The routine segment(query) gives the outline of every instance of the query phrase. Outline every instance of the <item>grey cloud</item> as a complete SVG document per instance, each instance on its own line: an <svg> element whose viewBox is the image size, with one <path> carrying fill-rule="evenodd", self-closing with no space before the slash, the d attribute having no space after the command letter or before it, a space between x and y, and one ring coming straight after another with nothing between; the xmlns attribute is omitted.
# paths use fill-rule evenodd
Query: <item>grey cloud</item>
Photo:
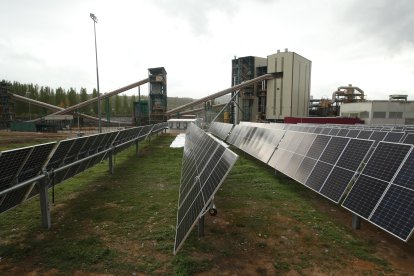
<svg viewBox="0 0 414 276"><path fill-rule="evenodd" d="M162 0L155 0L152 2L169 13L173 16L180 17L188 21L191 26L194 33L198 35L207 33L208 17L208 12L217 11L223 12L230 16L231 16L237 12L239 8L243 3L250 2L260 4L268 4L279 0L229 0L225 1L215 0L202 1L198 0L182 0L178 1Z"/></svg>
<svg viewBox="0 0 414 276"><path fill-rule="evenodd" d="M405 43L414 43L414 1L410 0L401 0L397 1L391 0L382 0L368 1L355 1L346 11L342 19L349 24L356 27L363 32L366 37L376 37L389 48L398 48Z"/></svg>

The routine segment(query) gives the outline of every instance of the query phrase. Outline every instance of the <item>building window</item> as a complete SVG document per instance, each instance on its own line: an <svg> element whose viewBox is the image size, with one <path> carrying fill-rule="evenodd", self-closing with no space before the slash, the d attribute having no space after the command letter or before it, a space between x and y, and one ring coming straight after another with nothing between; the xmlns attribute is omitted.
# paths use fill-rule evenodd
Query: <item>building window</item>
<svg viewBox="0 0 414 276"><path fill-rule="evenodd" d="M386 112L373 112L373 118L386 118Z"/></svg>
<svg viewBox="0 0 414 276"><path fill-rule="evenodd" d="M370 113L367 111L362 111L364 112L360 112L359 118L369 118Z"/></svg>
<svg viewBox="0 0 414 276"><path fill-rule="evenodd" d="M389 118L399 118L399 119L403 117L403 112L389 112Z"/></svg>

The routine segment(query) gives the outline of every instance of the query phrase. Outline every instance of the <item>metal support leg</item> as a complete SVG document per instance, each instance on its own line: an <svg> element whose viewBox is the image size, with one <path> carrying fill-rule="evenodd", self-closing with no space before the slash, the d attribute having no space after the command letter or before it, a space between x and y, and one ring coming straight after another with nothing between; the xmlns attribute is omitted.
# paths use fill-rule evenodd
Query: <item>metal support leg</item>
<svg viewBox="0 0 414 276"><path fill-rule="evenodd" d="M199 218L198 225L198 237L204 237L204 215L203 215Z"/></svg>
<svg viewBox="0 0 414 276"><path fill-rule="evenodd" d="M108 157L109 163L109 172L111 175L114 174L114 158L113 151L110 151L109 154L109 159Z"/></svg>
<svg viewBox="0 0 414 276"><path fill-rule="evenodd" d="M361 227L361 223L362 219L357 215L354 214L352 217L352 229L357 230L359 230Z"/></svg>
<svg viewBox="0 0 414 276"><path fill-rule="evenodd" d="M48 193L48 181L44 179L40 181L38 185L39 185L40 204L41 212L41 218L42 226L45 228L50 229L51 227L51 219L49 202Z"/></svg>
<svg viewBox="0 0 414 276"><path fill-rule="evenodd" d="M137 139L135 142L136 149L135 153L137 157L138 155L139 147L139 143Z"/></svg>

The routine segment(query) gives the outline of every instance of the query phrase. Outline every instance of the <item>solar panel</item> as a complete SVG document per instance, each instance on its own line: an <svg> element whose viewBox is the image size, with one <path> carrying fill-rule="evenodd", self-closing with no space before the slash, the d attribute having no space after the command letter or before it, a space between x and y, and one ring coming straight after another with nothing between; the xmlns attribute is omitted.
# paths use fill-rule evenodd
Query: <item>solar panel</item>
<svg viewBox="0 0 414 276"><path fill-rule="evenodd" d="M335 164L345 147L349 141L349 138L343 137L339 137L335 136L337 137L332 137L329 142L319 159L323 161L330 164Z"/></svg>
<svg viewBox="0 0 414 276"><path fill-rule="evenodd" d="M316 134L320 134L322 132L323 128L321 127L317 127L314 129L314 133Z"/></svg>
<svg viewBox="0 0 414 276"><path fill-rule="evenodd" d="M349 130L349 131L346 137L355 138L357 138L359 134L361 131L361 130L356 129L353 129Z"/></svg>
<svg viewBox="0 0 414 276"><path fill-rule="evenodd" d="M408 133L406 137L405 137L403 142L407 144L409 144L414 145L414 133Z"/></svg>
<svg viewBox="0 0 414 276"><path fill-rule="evenodd" d="M314 141L311 146L306 155L311 158L315 159L319 159L320 156L329 142L331 138L331 136L322 135L318 135L314 140Z"/></svg>
<svg viewBox="0 0 414 276"><path fill-rule="evenodd" d="M327 178L331 171L333 167L333 166L324 162L318 161L312 171L308 178L304 184L312 189L316 191L319 191L321 187Z"/></svg>
<svg viewBox="0 0 414 276"><path fill-rule="evenodd" d="M300 183L304 184L306 180L311 172L317 161L314 159L310 159L312 158L305 157L300 165L297 170L294 177L293 178L297 180Z"/></svg>
<svg viewBox="0 0 414 276"><path fill-rule="evenodd" d="M358 134L357 138L362 139L369 139L373 132L374 131L368 130L363 130Z"/></svg>
<svg viewBox="0 0 414 276"><path fill-rule="evenodd" d="M56 168L60 167L63 162L63 160L72 146L76 139L68 139L70 140L66 140L60 141L58 145L48 163L46 168L48 172L49 171Z"/></svg>
<svg viewBox="0 0 414 276"><path fill-rule="evenodd" d="M301 132L291 132L293 133L293 137L290 139L289 144L288 144L286 149L292 152L296 152L300 144L305 133Z"/></svg>
<svg viewBox="0 0 414 276"><path fill-rule="evenodd" d="M77 160L81 149L88 138L86 137L80 137L82 138L78 138L74 141L72 146L69 150L63 161L63 164L69 164Z"/></svg>
<svg viewBox="0 0 414 276"><path fill-rule="evenodd" d="M340 132L340 129L336 128L332 128L330 132L329 131L329 135L335 136L339 134L338 133Z"/></svg>
<svg viewBox="0 0 414 276"><path fill-rule="evenodd" d="M17 183L18 175L21 171L21 170L29 155L32 151L34 147L27 147L23 148L14 150L4 151L0 153L0 191L3 191ZM0 196L0 213L18 204L22 201L29 191L29 187L22 187L24 188Z"/></svg>
<svg viewBox="0 0 414 276"><path fill-rule="evenodd" d="M375 146L381 141L382 141L387 134L387 132L385 131L374 131L370 137L369 139L375 141L374 146Z"/></svg>
<svg viewBox="0 0 414 276"><path fill-rule="evenodd" d="M331 132L332 128L328 127L325 127L325 129L324 127L320 133L322 134L326 134L327 135Z"/></svg>
<svg viewBox="0 0 414 276"><path fill-rule="evenodd" d="M364 175L360 175L345 199L342 206L367 220L386 189L388 185L388 182L373 178L369 176Z"/></svg>
<svg viewBox="0 0 414 276"><path fill-rule="evenodd" d="M210 125L209 132L210 132L214 135L221 139L221 140L225 140L231 131L233 127L233 124L224 123L218 122L214 122Z"/></svg>
<svg viewBox="0 0 414 276"><path fill-rule="evenodd" d="M0 153L0 191L13 185L17 179L19 173L26 160L33 149L33 147L26 147L26 148L4 151Z"/></svg>
<svg viewBox="0 0 414 276"><path fill-rule="evenodd" d="M370 176L389 182L394 175L407 154L410 149L412 145L390 143L386 142L380 142L373 153L364 169L363 173Z"/></svg>
<svg viewBox="0 0 414 276"><path fill-rule="evenodd" d="M340 129L340 130L337 135L337 136L346 137L349 131L348 129Z"/></svg>
<svg viewBox="0 0 414 276"><path fill-rule="evenodd" d="M258 143L256 147L256 152L255 157L265 163L267 163L271 157L272 154L282 138L284 134L284 130L272 129L264 129L262 138Z"/></svg>
<svg viewBox="0 0 414 276"><path fill-rule="evenodd" d="M413 232L414 226L414 217L413 213L414 207L414 190L409 189L395 185L391 185L387 191L370 219L370 221L404 241L408 240Z"/></svg>
<svg viewBox="0 0 414 276"><path fill-rule="evenodd" d="M297 147L295 151L295 153L302 155L306 155L306 154L310 148L313 144L314 141L317 136L316 134L310 133L305 133L302 138L299 145Z"/></svg>
<svg viewBox="0 0 414 276"><path fill-rule="evenodd" d="M349 143L347 144L346 148L339 159L336 165L353 171L357 171L365 157L374 143L372 140L350 139Z"/></svg>
<svg viewBox="0 0 414 276"><path fill-rule="evenodd" d="M199 128L193 124L188 127L186 134L186 139L183 157L183 166L180 190L179 208L177 214L177 221L176 234L174 248L174 254L176 254L198 220L203 214L220 186L231 169L237 160L238 156L213 137L209 136ZM212 140L214 142L206 149L205 143ZM206 153L201 158L194 152L202 152ZM198 171L195 173L187 171L188 169ZM197 163L207 159L207 163ZM182 188L183 184L187 187Z"/></svg>
<svg viewBox="0 0 414 276"><path fill-rule="evenodd" d="M394 183L401 186L409 189L414 190L414 150L412 151L411 151L404 163L398 172L393 182Z"/></svg>
<svg viewBox="0 0 414 276"><path fill-rule="evenodd" d="M334 167L334 168L320 190L320 193L335 202L339 203L348 185L352 179L355 174L355 171L352 171L338 167Z"/></svg>
<svg viewBox="0 0 414 276"><path fill-rule="evenodd" d="M388 132L387 136L384 139L384 141L391 142L396 142L396 143L400 141L404 135L406 133L402 132Z"/></svg>
<svg viewBox="0 0 414 276"><path fill-rule="evenodd" d="M56 145L56 141L51 143L42 144L34 146L32 151L28 159L27 159L18 176L18 182L20 183L36 176L40 174L46 162L52 151Z"/></svg>
<svg viewBox="0 0 414 276"><path fill-rule="evenodd" d="M295 174L305 156L297 154L292 154L292 156L289 161L288 164L288 166L286 166L284 173L288 176L292 178L296 177L295 176Z"/></svg>

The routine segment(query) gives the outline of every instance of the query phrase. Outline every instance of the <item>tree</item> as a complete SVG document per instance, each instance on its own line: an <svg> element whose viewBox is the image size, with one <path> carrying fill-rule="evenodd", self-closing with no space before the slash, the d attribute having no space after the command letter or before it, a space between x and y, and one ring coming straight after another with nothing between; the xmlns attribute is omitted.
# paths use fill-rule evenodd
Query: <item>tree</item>
<svg viewBox="0 0 414 276"><path fill-rule="evenodd" d="M65 107L65 103L66 95L65 90L62 88L60 87L56 89L55 97L55 101L58 106L63 108Z"/></svg>
<svg viewBox="0 0 414 276"><path fill-rule="evenodd" d="M129 113L130 109L128 98L126 95L123 95L123 99L122 110L123 115L128 115L130 112Z"/></svg>
<svg viewBox="0 0 414 276"><path fill-rule="evenodd" d="M94 114L98 114L98 104L97 102L92 105L92 109ZM97 91L94 87L92 94L92 98L96 98L97 96Z"/></svg>
<svg viewBox="0 0 414 276"><path fill-rule="evenodd" d="M116 95L115 98L115 105L114 103L115 113L117 115L119 115L121 111L121 101L120 96Z"/></svg>
<svg viewBox="0 0 414 276"><path fill-rule="evenodd" d="M70 88L67 94L67 96L68 106L72 106L77 104L79 102L78 97L78 96L75 89L74 88Z"/></svg>
<svg viewBox="0 0 414 276"><path fill-rule="evenodd" d="M88 97L86 88L81 88L80 91L80 102L82 103L88 100ZM90 106L86 106L86 107L81 108L81 112L83 113L87 113L88 115L90 112L90 108L91 110Z"/></svg>

